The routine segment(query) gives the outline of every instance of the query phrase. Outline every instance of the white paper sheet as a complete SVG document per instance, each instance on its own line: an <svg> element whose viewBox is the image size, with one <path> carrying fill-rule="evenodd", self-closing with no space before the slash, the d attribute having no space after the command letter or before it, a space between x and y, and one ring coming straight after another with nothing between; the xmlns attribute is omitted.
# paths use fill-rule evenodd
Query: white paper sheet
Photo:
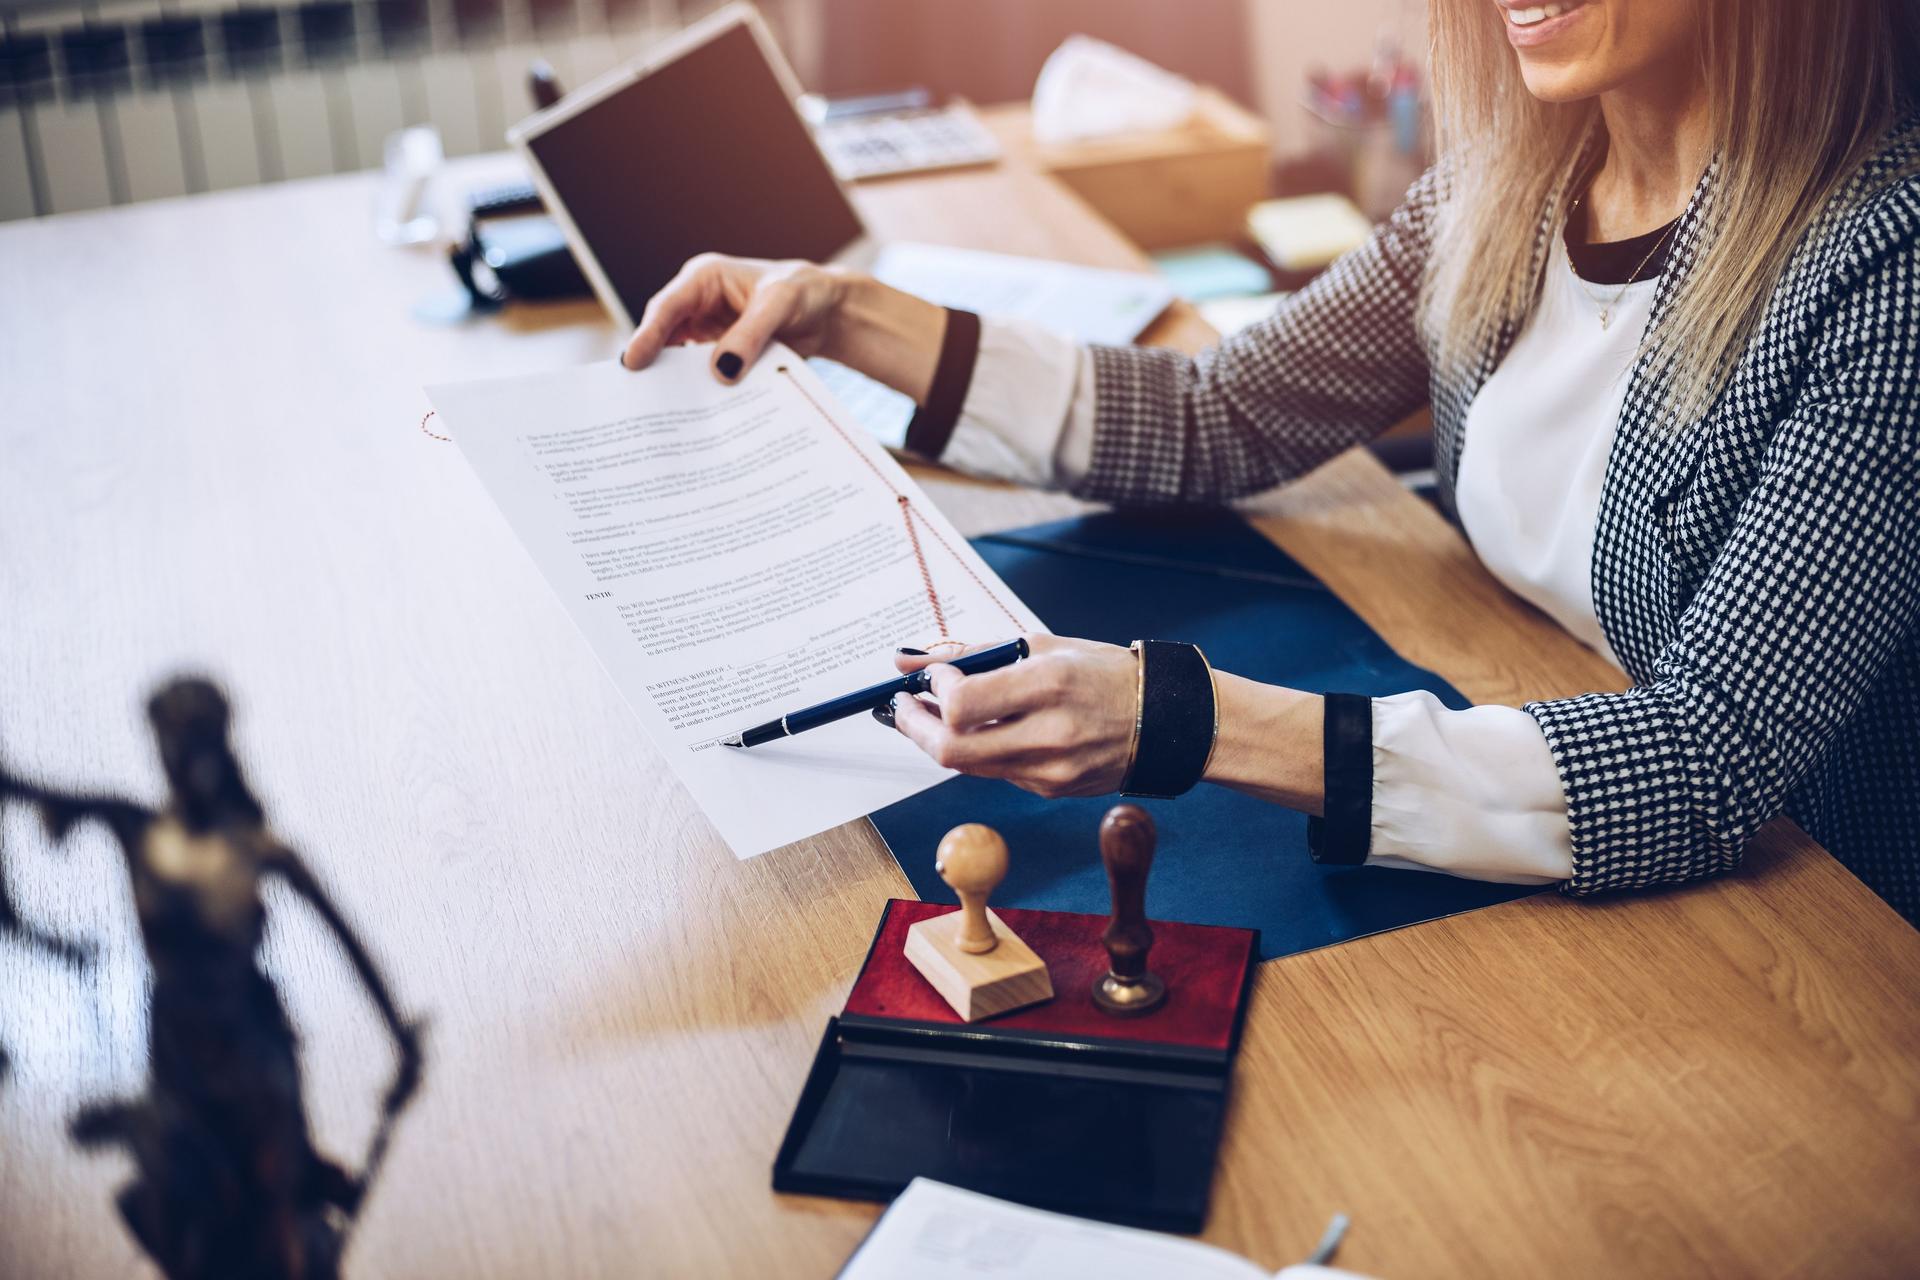
<svg viewBox="0 0 1920 1280"><path fill-rule="evenodd" d="M1123 345L1132 341L1170 304L1176 294L1166 278L1157 273L1092 268L1064 262L912 242L896 242L882 247L872 269L874 276L890 286L940 304L1005 318L1018 318L1090 344Z"/></svg>
<svg viewBox="0 0 1920 1280"><path fill-rule="evenodd" d="M669 349L648 371L630 374L612 361L542 374L427 388L442 421L674 771L738 857L749 857L865 815L949 777L900 737L863 715L746 752L718 746L719 737L894 675L892 650L940 638L895 493L907 494L952 636L984 643L1044 629L883 450L836 405L803 361L777 346L736 386L721 385L708 370L708 348Z"/></svg>
<svg viewBox="0 0 1920 1280"><path fill-rule="evenodd" d="M1023 320L1087 344L1120 345L1131 343L1171 302L1175 294L1165 278L1157 274L1089 268L1061 262L909 242L882 245L871 272L884 283L939 304L997 318ZM885 445L902 448L914 407L912 400L853 370L824 359L815 359L811 365L856 420Z"/></svg>
<svg viewBox="0 0 1920 1280"><path fill-rule="evenodd" d="M1269 1274L1248 1260L1200 1242L1038 1210L918 1177L897 1198L841 1273L843 1280L1056 1280L1060 1277L1100 1277L1104 1280L1269 1280Z"/></svg>

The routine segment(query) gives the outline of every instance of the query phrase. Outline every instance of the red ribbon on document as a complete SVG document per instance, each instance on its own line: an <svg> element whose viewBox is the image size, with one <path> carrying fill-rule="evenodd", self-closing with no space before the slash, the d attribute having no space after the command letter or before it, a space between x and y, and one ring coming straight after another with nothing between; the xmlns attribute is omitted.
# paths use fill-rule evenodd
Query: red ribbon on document
<svg viewBox="0 0 1920 1280"><path fill-rule="evenodd" d="M947 542L937 529L914 509L910 496L900 491L858 446L845 430L793 375L786 364L776 368L840 439L895 497L940 636L938 645L965 647L965 642L951 638L945 614L919 534L916 518L925 524L926 531L1014 625L1017 630L1024 630L1024 624Z"/></svg>

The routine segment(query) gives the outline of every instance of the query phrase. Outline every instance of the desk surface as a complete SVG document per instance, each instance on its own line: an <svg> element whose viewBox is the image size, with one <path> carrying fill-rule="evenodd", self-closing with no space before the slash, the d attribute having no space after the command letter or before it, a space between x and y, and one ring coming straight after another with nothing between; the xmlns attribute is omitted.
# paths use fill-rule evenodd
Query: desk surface
<svg viewBox="0 0 1920 1280"><path fill-rule="evenodd" d="M772 1194L768 1168L825 1018L839 1008L883 901L907 885L865 822L738 864L668 772L454 449L420 433L424 383L611 358L618 339L591 306L547 307L452 329L417 324L408 306L445 285L437 258L378 247L368 233L371 181L351 176L0 227L0 736L10 761L50 779L159 794L138 705L154 680L184 666L217 672L237 695L239 743L277 825L309 857L391 969L405 1005L434 1019L426 1090L405 1121L350 1258L357 1275L831 1275L873 1220L872 1206ZM1920 1253L1920 937L1795 829L1765 831L1740 876L1671 892L1582 904L1550 895L1267 964L1259 974L1207 1238L1274 1267L1303 1255L1336 1209L1355 1218L1343 1264L1387 1276L1895 1273ZM134 1088L142 1073L141 967L118 866L97 833L55 856L18 815L5 830L15 892L34 917L108 942L104 964L85 982L0 943L0 1037L17 1059L0 1099L0 1274L124 1274L135 1256L108 1205L126 1165L71 1152L62 1126L81 1099ZM1330 583L1397 647L1477 700L1512 702L1618 684L1621 676L1494 585L1453 530L1356 453L1256 506L1260 526ZM867 186L860 201L884 233L1104 264L1135 265L1138 253L1049 179L1006 167ZM389 1059L336 954L296 906L277 899L267 957L305 1034L311 1111L323 1145L357 1162ZM1050 518L1077 509L1066 499L932 475L928 488L969 532ZM1193 348L1207 331L1182 309L1149 338Z"/></svg>

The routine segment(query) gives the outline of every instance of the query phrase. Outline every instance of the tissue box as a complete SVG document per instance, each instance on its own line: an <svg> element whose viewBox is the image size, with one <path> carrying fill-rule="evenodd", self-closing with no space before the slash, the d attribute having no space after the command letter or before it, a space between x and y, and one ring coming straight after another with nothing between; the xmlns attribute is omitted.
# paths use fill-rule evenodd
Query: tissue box
<svg viewBox="0 0 1920 1280"><path fill-rule="evenodd" d="M1267 194L1271 144L1267 125L1214 89L1201 86L1193 119L1177 129L1051 146L1028 141L1029 152L1036 164L1066 184L1142 248L1153 250L1222 240L1237 241L1244 235L1247 212Z"/></svg>

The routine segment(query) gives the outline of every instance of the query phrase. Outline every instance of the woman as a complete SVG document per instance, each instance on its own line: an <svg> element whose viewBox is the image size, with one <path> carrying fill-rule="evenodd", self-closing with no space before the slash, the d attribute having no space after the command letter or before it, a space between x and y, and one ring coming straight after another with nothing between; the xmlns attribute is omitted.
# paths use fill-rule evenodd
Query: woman
<svg viewBox="0 0 1920 1280"><path fill-rule="evenodd" d="M1786 811L1909 919L1920 919L1920 115L1920 21L1910 0L1436 0L1431 18L1441 160L1375 234L1262 324L1193 359L1160 350L1076 348L1046 335L943 311L862 277L800 264L697 258L651 304L621 359L640 369L667 343L715 340L715 374L730 382L775 337L858 368L921 402L909 445L950 463L1115 502L1221 501L1281 483L1431 403L1442 497L1493 574L1632 674L1630 691L1453 712L1422 693L1369 700L1268 686L1218 673L1178 645L1143 653L1071 639L1036 639L1036 660L971 678L936 664L933 705L901 699L895 725L940 762L1052 795L1177 791L1205 779L1314 814L1320 860L1414 865L1583 893L1691 879L1732 868L1757 827Z"/></svg>

